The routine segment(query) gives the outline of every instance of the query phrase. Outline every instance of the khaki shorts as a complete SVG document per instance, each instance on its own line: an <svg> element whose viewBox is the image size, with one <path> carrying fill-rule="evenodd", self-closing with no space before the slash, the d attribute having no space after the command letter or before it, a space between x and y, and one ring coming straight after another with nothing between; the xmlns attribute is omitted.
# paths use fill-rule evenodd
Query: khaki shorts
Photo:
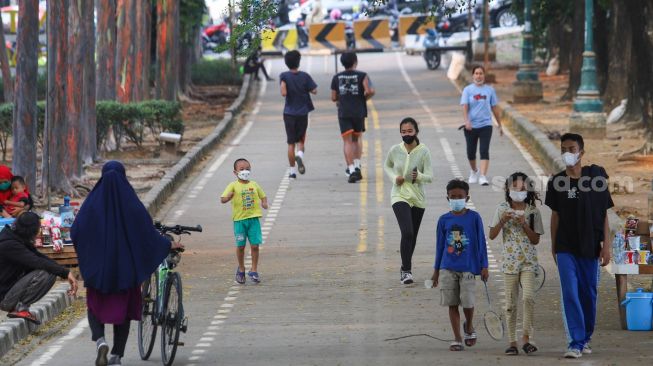
<svg viewBox="0 0 653 366"><path fill-rule="evenodd" d="M463 308L473 308L475 304L475 274L468 272L455 272L450 270L442 269L439 275L439 282L441 297L441 306L457 306L462 305Z"/></svg>

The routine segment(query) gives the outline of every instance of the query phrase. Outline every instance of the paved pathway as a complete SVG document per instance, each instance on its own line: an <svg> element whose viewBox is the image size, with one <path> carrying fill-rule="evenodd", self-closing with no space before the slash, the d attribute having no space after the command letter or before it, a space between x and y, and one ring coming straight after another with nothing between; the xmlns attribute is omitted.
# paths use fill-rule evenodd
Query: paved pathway
<svg viewBox="0 0 653 366"><path fill-rule="evenodd" d="M185 240L188 248L179 267L184 279L185 306L190 317L189 332L181 336L186 345L178 350L176 365L423 365L516 364L548 365L559 360L566 343L559 308L559 286L550 253L550 240L547 233L541 242L541 261L549 274L544 289L537 295L535 340L542 351L528 359L503 356L506 342L495 342L486 335L482 323L477 321L478 344L462 353L448 352L448 343L421 336L390 341L386 339L424 333L443 339L452 339L446 308L439 307L439 292L421 285L433 272L436 219L447 210L445 183L453 177L468 174L462 133L456 129L462 122L458 90L445 78L443 70L428 71L421 58L392 53L359 55L360 68L370 73L378 94L373 101L364 145L363 182L347 184L335 108L330 99L330 81L334 71L333 57L315 57L302 59L302 68L312 73L320 88L309 131L306 155L307 174L290 183L286 177L285 138L281 116L283 105L276 82L264 84L259 101L224 148L217 152L205 170L188 181L174 202L160 214L166 223L201 224L206 231ZM421 122L420 140L431 149L435 179L427 189L428 204L414 258L415 286L402 286L399 282L399 231L389 203L390 184L381 169L388 147L401 141L397 123L408 115ZM218 197L229 181L233 180L232 162L240 156L251 160L253 177L267 192L271 206L262 221L265 241L259 270L263 283L240 286L233 284L235 262L229 205L220 205ZM598 327L593 345L596 354L569 363L593 365L620 364L650 364L653 359L653 342L650 334L619 331L613 280L606 274L602 280ZM22 361L19 365L88 365L95 355L86 320L82 320L65 335L48 343ZM533 176L537 167L528 161L509 137L493 137L491 175L501 177L520 169ZM487 224L503 195L494 187L472 186L472 201ZM489 244L492 253L490 286L496 310L501 307L502 282L496 261L500 259L499 241ZM137 357L135 322L124 365L146 364ZM477 298L477 320L488 309L478 285ZM272 74L277 76L283 68L282 60L272 60ZM157 345L149 364L157 364L160 359ZM551 213L543 208L545 227Z"/></svg>

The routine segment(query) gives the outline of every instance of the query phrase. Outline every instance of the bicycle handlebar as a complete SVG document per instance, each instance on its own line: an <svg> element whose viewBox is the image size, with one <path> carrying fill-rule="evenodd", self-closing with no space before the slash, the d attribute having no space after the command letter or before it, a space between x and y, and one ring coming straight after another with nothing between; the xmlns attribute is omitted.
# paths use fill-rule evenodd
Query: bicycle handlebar
<svg viewBox="0 0 653 366"><path fill-rule="evenodd" d="M202 232L202 228L200 224L193 227L189 226L178 225L168 226L164 225L159 222L155 222L155 226L157 230L158 230L163 234L170 232L179 235L184 234L190 234L190 232Z"/></svg>

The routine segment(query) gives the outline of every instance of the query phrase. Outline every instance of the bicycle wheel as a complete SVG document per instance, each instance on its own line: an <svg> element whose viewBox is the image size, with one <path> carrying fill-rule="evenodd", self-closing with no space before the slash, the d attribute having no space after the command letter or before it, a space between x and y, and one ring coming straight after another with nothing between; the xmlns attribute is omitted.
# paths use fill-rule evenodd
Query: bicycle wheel
<svg viewBox="0 0 653 366"><path fill-rule="evenodd" d="M158 272L154 272L142 285L142 310L141 319L138 323L138 346L141 359L146 361L150 356L155 342L157 329L156 320L156 304L157 294Z"/></svg>
<svg viewBox="0 0 653 366"><path fill-rule="evenodd" d="M181 278L179 274L175 272L169 272L164 294L164 307L161 325L162 329L161 340L161 351L163 364L166 366L171 366L175 357L181 328L183 319L182 292Z"/></svg>

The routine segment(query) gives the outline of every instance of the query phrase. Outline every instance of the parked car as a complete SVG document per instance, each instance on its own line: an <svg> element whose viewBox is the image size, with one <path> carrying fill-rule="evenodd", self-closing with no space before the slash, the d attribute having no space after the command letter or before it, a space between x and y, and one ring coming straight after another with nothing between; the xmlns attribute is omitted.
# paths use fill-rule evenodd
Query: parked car
<svg viewBox="0 0 653 366"><path fill-rule="evenodd" d="M490 3L490 23L492 27L511 27L519 25L520 23L519 19L512 9L512 0L495 0Z"/></svg>

